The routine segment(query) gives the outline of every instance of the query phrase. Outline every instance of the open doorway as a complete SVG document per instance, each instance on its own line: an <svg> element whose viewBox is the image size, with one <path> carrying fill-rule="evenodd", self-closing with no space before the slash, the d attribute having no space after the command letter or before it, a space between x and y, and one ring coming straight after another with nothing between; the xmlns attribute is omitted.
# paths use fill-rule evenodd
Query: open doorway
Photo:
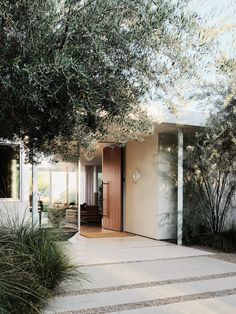
<svg viewBox="0 0 236 314"><path fill-rule="evenodd" d="M66 231L76 233L80 229L80 233L85 232L123 232L123 208L122 199L123 191L122 187L123 183L122 166L122 149L119 147L111 147L101 143L93 157L89 160L81 156L79 168L77 162L64 162L53 163L49 160L44 160L38 166L37 177L40 207L38 208L39 216L39 221L43 223L53 225ZM32 195L32 170L29 166L29 194Z"/></svg>
<svg viewBox="0 0 236 314"><path fill-rule="evenodd" d="M80 188L79 194L80 192L80 232L90 232L94 231L98 232L101 231L102 225L102 219L103 215L102 210L102 202L103 198L102 193L102 154L103 146L101 145L97 150L91 160L85 159L87 158L83 156L81 159L80 172L80 180L79 184Z"/></svg>
<svg viewBox="0 0 236 314"><path fill-rule="evenodd" d="M81 157L80 183L80 233L89 232L101 232L116 231L121 232L123 229L122 220L123 222L122 211L122 149L119 147L110 147L102 143L97 150L93 158L89 161Z"/></svg>

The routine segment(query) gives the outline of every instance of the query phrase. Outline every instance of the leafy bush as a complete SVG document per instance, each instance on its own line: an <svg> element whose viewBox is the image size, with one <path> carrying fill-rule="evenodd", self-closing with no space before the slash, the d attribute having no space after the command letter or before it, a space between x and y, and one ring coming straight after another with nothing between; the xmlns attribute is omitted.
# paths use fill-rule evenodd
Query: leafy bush
<svg viewBox="0 0 236 314"><path fill-rule="evenodd" d="M219 233L206 232L200 233L195 237L190 238L186 239L189 240L184 243L191 245L195 244L203 246L207 248L209 248L222 252L236 252L236 231L235 229L231 229L226 231Z"/></svg>
<svg viewBox="0 0 236 314"><path fill-rule="evenodd" d="M236 147L236 136L235 125L236 113L235 109L236 103L236 98L229 95L225 102L220 104L217 112L212 113L205 128L200 130L186 147L184 166L185 173L184 177L185 185L185 207L189 208L185 210L184 227L184 240L186 244L197 244L204 245L219 250L229 252L236 251L236 229L233 225L230 230L228 224L233 219L234 215L235 207L233 203L236 190L236 165L235 161Z"/></svg>
<svg viewBox="0 0 236 314"><path fill-rule="evenodd" d="M236 252L236 229L234 228L231 229L218 234L208 234L203 240L203 245L207 246L219 251L226 252Z"/></svg>
<svg viewBox="0 0 236 314"><path fill-rule="evenodd" d="M192 220L186 220L188 219L184 218L183 225L183 241L185 245L195 245L200 244L204 241L201 240L206 237L207 234L209 234L209 228L202 223L200 219L197 218L200 218L194 215L193 215L191 219Z"/></svg>
<svg viewBox="0 0 236 314"><path fill-rule="evenodd" d="M191 144L187 146L184 163L185 173L185 186L191 190L192 196L197 202L196 210L201 214L203 222L212 232L217 234L222 233L226 230L226 222L230 214L233 207L233 201L236 190L236 165L235 161L236 147L236 136L235 125L236 113L235 109L236 103L236 99L232 98L228 103L223 106L219 111L211 115L206 128L199 130Z"/></svg>
<svg viewBox="0 0 236 314"><path fill-rule="evenodd" d="M70 263L69 259L57 244L57 234L53 229L33 227L28 223L17 220L8 220L0 226L0 313L22 313L26 314L37 313L46 305L50 297L54 294L56 289L63 280L78 280L83 277L76 267Z"/></svg>
<svg viewBox="0 0 236 314"><path fill-rule="evenodd" d="M217 233L213 233L200 214L196 209L193 202L193 207L190 209L185 209L184 215L183 230L183 241L185 245L199 245L219 251L224 252L236 252L236 226L233 224L226 230Z"/></svg>

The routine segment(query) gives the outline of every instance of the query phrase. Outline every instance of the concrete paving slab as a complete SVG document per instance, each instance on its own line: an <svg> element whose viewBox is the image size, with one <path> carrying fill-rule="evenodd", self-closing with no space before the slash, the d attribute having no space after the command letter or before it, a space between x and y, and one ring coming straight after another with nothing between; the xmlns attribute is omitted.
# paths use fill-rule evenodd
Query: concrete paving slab
<svg viewBox="0 0 236 314"><path fill-rule="evenodd" d="M76 236L71 240L69 244L65 246L69 255L73 257L73 261L79 264L87 265L91 265L107 263L118 263L132 261L177 258L181 257L200 256L212 254L208 252L187 247L174 245L163 241L158 241L137 236L125 238L103 238L95 239L81 238L80 236Z"/></svg>
<svg viewBox="0 0 236 314"><path fill-rule="evenodd" d="M177 314L232 314L236 313L236 298L235 294L230 296L221 297L210 299L201 300L195 301L183 302L153 307L148 307L140 309L125 311L119 311L113 313L120 314Z"/></svg>
<svg viewBox="0 0 236 314"><path fill-rule="evenodd" d="M143 288L137 288L119 291L113 291L102 293L98 293L83 295L70 296L56 297L49 307L57 311L57 313L68 311L72 311L93 308L116 305L139 302L148 301L156 299L161 299L179 297L187 295L232 289L236 289L236 277L229 277L231 278L226 278L202 281L175 284L171 285L159 286Z"/></svg>
<svg viewBox="0 0 236 314"><path fill-rule="evenodd" d="M236 264L231 263L209 257L210 253L203 251L159 241L152 240L140 237L91 239L77 237L73 239L72 243L63 245L75 262L82 266L81 271L88 274L89 282L84 283L83 287L77 286L70 287L63 285L65 290L64 295L58 296L52 302L45 313L78 313L89 314L119 312L124 313L129 309L127 313L132 314L131 310L139 311L137 313L161 313L173 313L204 314L213 314L215 309L222 309L226 311L220 314L226 313L233 308L236 314L236 307L232 298L236 298ZM225 300L219 298L224 297L230 293L235 295L227 301L222 301L222 306L217 307L216 303L210 301ZM210 300L202 300L202 298L215 298ZM190 305L193 304L193 312ZM198 297L198 301L193 300Z"/></svg>
<svg viewBox="0 0 236 314"><path fill-rule="evenodd" d="M152 281L156 281L194 277L199 277L208 275L221 274L228 272L236 272L236 264L234 264L218 260L203 256L203 257L184 258L176 259L163 260L128 263L96 266L96 265L88 267L82 267L81 270L88 275L88 279L92 282L83 282L83 289L94 288L100 288L117 286L151 282ZM69 289L76 290L76 283Z"/></svg>
<svg viewBox="0 0 236 314"><path fill-rule="evenodd" d="M169 246L147 247L138 248L134 248L110 249L93 249L85 251L79 250L77 252L75 248L71 247L69 249L73 251L73 262L84 265L108 264L111 263L119 263L133 261L140 261L160 259L165 259L186 257L199 256L209 255L210 253L185 247L174 246Z"/></svg>
<svg viewBox="0 0 236 314"><path fill-rule="evenodd" d="M172 245L174 245L168 242L155 240L143 237L137 236L126 237L104 238L89 238L83 237L77 234L76 235L72 237L69 241L69 243L74 245L78 245L79 249L82 250L98 249L100 246L103 250L104 249L104 245L108 248L113 248L111 249L120 248L141 247L145 246L146 247L161 246Z"/></svg>

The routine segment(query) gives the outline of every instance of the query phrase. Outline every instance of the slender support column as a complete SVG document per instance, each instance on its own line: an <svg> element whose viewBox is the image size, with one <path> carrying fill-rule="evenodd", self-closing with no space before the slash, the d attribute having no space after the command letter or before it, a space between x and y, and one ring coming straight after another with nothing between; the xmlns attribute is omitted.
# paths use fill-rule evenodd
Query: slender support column
<svg viewBox="0 0 236 314"><path fill-rule="evenodd" d="M66 202L68 205L70 201L69 198L69 170L67 166L66 173Z"/></svg>
<svg viewBox="0 0 236 314"><path fill-rule="evenodd" d="M178 218L177 221L177 241L178 245L182 245L183 235L183 131L180 127L178 130L178 186L177 205Z"/></svg>
<svg viewBox="0 0 236 314"><path fill-rule="evenodd" d="M78 231L80 231L80 203L81 205L80 196L81 178L81 162L79 157L77 167L77 196L78 212Z"/></svg>
<svg viewBox="0 0 236 314"><path fill-rule="evenodd" d="M33 163L32 166L32 225L34 226L38 224L39 222L38 204L39 197L38 188L38 167L37 165Z"/></svg>
<svg viewBox="0 0 236 314"><path fill-rule="evenodd" d="M126 149L125 146L122 150L122 198L123 216L123 231L126 231Z"/></svg>

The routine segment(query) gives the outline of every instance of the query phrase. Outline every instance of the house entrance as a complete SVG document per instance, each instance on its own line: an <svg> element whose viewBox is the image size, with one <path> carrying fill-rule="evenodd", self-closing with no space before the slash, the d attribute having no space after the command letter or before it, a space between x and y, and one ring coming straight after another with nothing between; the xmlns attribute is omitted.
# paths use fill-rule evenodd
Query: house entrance
<svg viewBox="0 0 236 314"><path fill-rule="evenodd" d="M88 232L103 232L107 230L116 231L122 231L122 154L122 150L118 147L107 147L102 144L91 161L81 160L80 187L80 221L81 225L80 229L81 233Z"/></svg>
<svg viewBox="0 0 236 314"><path fill-rule="evenodd" d="M120 147L105 147L103 150L103 225L102 223L103 228L116 231L122 231L122 153Z"/></svg>

